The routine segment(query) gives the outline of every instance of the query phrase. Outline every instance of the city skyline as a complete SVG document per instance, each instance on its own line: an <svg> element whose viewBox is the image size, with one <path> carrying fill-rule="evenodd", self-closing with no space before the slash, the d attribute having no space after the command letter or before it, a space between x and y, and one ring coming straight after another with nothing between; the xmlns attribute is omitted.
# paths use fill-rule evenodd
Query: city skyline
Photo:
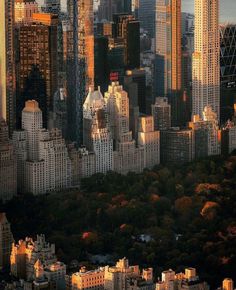
<svg viewBox="0 0 236 290"><path fill-rule="evenodd" d="M0 1L0 139L0 290L139 290L235 290L236 272L236 194L236 25L235 20L236 0L4 0Z"/></svg>

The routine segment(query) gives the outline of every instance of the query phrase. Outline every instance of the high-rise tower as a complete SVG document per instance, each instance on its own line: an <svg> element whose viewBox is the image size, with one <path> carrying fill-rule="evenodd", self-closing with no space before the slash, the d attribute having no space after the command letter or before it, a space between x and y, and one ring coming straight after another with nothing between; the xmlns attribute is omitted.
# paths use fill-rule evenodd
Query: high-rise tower
<svg viewBox="0 0 236 290"><path fill-rule="evenodd" d="M168 97L171 105L172 126L178 126L183 123L181 110L182 106L182 91L181 93L182 85L182 61L181 30L182 26L181 15L181 0L157 0L156 5L156 49L155 72L155 93L156 97Z"/></svg>
<svg viewBox="0 0 236 290"><path fill-rule="evenodd" d="M203 111L206 106L211 106L214 112L217 113L218 119L220 118L220 52L219 21L219 0L195 0L195 39L193 59L193 71L192 69L193 85L192 110L192 115L199 115L203 118Z"/></svg>
<svg viewBox="0 0 236 290"><path fill-rule="evenodd" d="M163 97L169 95L173 92L180 91L181 89L181 26L181 0L157 0L156 5L156 52L155 89L156 95Z"/></svg>
<svg viewBox="0 0 236 290"><path fill-rule="evenodd" d="M0 0L0 37L1 41L0 50L0 115L7 121L9 128L10 134L13 130L15 125L15 77L14 54L14 38L13 34L14 20L14 0Z"/></svg>
<svg viewBox="0 0 236 290"><path fill-rule="evenodd" d="M81 144L82 142L83 104L90 87L94 87L94 33L93 20L94 16L93 11L93 0L83 0L79 1L75 0L68 0L68 9L71 27L73 28L72 34L73 42L72 64L68 68L68 73L69 77L68 84L69 110L69 117L70 115L69 123L74 125L70 127L69 138Z"/></svg>
<svg viewBox="0 0 236 290"><path fill-rule="evenodd" d="M16 63L17 81L17 94L16 107L17 127L20 128L21 120L21 112L23 109L26 101L34 98L39 104L43 112L44 127L48 125L49 117L49 112L53 110L53 99L54 95L57 90L58 83L57 48L58 18L56 15L44 13L33 14L32 23L23 23L18 25L17 32L19 56Z"/></svg>

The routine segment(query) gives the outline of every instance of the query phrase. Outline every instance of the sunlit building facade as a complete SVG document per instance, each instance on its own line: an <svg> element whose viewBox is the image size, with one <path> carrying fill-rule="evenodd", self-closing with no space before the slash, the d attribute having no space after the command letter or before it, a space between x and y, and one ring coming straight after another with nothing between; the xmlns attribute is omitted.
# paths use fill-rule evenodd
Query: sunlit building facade
<svg viewBox="0 0 236 290"><path fill-rule="evenodd" d="M0 117L4 118L9 126L9 131L11 135L15 126L15 93L16 89L15 68L14 40L14 0L0 0L0 37L1 41L0 50Z"/></svg>
<svg viewBox="0 0 236 290"><path fill-rule="evenodd" d="M33 238L26 237L25 240L19 240L18 243L12 243L12 249L10 258L11 268L11 274L15 277L26 280L31 281L36 278L36 271L38 270L39 262L43 264L45 268L49 268L58 261L55 252L55 245L47 242L44 235L37 235L36 240L31 239Z"/></svg>
<svg viewBox="0 0 236 290"><path fill-rule="evenodd" d="M105 273L104 268L99 268L95 270L89 271L84 267L82 267L79 272L73 273L70 278L71 280L71 290L83 290L90 289L99 290L103 290L104 288L104 279Z"/></svg>
<svg viewBox="0 0 236 290"><path fill-rule="evenodd" d="M144 168L148 168L152 169L154 166L159 164L160 162L160 132L154 130L154 120L153 116L141 116L139 119L139 124L138 141L138 145L144 149Z"/></svg>
<svg viewBox="0 0 236 290"><path fill-rule="evenodd" d="M213 110L217 115L218 119L220 119L220 47L219 24L219 0L195 0L195 19L194 48L192 74L192 84L193 88L192 95L192 115L199 115L202 119L205 106L211 106Z"/></svg>
<svg viewBox="0 0 236 290"><path fill-rule="evenodd" d="M156 14L155 21L156 30L155 34L156 44L156 58L155 81L156 84L155 89L156 96L164 97L169 95L173 92L177 92L181 90L182 83L181 74L181 53L181 29L182 25L181 20L181 0L156 0Z"/></svg>
<svg viewBox="0 0 236 290"><path fill-rule="evenodd" d="M83 106L83 115L84 131L83 129L84 137L83 135L84 144L88 149L90 151L94 152L95 156L95 161L96 173L106 173L111 170L113 170L113 141L111 132L108 124L108 120L105 101L102 94L101 94L100 90L94 91L91 88L86 99Z"/></svg>
<svg viewBox="0 0 236 290"><path fill-rule="evenodd" d="M129 118L129 100L127 92L123 90L123 87L117 82L112 82L104 96L105 101L107 109L108 117L109 124L114 142L115 147L114 148L114 170L119 173L126 174L130 171L137 172L141 172L143 168L143 148L137 148L136 143L132 136L132 131L130 131Z"/></svg>
<svg viewBox="0 0 236 290"><path fill-rule="evenodd" d="M33 19L33 13L38 13L38 5L36 1L34 0L16 0L14 4L15 16L15 24L16 24L20 22L31 22Z"/></svg>

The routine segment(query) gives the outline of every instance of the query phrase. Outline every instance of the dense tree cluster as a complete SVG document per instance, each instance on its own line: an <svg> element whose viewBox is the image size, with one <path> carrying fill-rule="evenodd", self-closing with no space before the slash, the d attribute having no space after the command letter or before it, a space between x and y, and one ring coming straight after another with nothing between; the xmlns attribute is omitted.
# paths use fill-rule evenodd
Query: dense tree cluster
<svg viewBox="0 0 236 290"><path fill-rule="evenodd" d="M232 156L225 159L218 157L203 160L175 168L158 166L152 170L146 170L141 174L130 173L124 176L112 172L106 175L98 174L82 181L80 190L34 197L30 195L18 196L6 205L2 206L7 213L16 240L28 236L33 236L39 233L44 233L49 241L56 244L58 255L60 259L68 263L73 259L84 261L92 255L111 255L114 261L118 258L125 256L133 263L139 264L143 267L148 266L154 267L157 278L162 271L171 268L180 271L187 266L196 267L202 278L207 280L214 287L220 284L222 279L227 276L236 279L236 157Z"/></svg>

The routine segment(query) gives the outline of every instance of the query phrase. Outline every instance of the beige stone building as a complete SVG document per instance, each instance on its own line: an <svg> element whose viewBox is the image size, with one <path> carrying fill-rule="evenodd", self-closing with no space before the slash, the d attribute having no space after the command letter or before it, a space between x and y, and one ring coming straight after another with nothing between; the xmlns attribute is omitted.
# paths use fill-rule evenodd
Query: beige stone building
<svg viewBox="0 0 236 290"><path fill-rule="evenodd" d="M209 290L209 286L206 282L202 282L199 278L196 273L196 269L194 268L186 268L184 273L180 273L176 274L172 269L162 272L162 279L156 283L156 290L167 290L165 289L171 290L175 290L173 289L180 290Z"/></svg>
<svg viewBox="0 0 236 290"><path fill-rule="evenodd" d="M62 137L61 131L57 129L47 130L43 128L42 112L39 107L37 102L33 100L26 102L25 107L22 113L22 130L14 131L13 136L13 143L17 158L19 190L24 193L31 193L35 195L42 194L58 190L66 189L71 187L71 162L65 141Z"/></svg>
<svg viewBox="0 0 236 290"><path fill-rule="evenodd" d="M75 273L70 276L71 286L69 289L76 290L86 290L90 289L99 290L103 290L104 288L104 268L99 268L95 270L87 271L85 267L82 267L80 271Z"/></svg>
<svg viewBox="0 0 236 290"><path fill-rule="evenodd" d="M140 172L144 169L143 153L143 149L136 146L136 141L132 137L132 131L130 131L129 118L129 100L127 92L123 90L123 87L117 82L112 82L104 96L105 101L107 109L109 124L114 142L115 145L114 150L114 171L122 174L126 174L130 171L136 172Z"/></svg>
<svg viewBox="0 0 236 290"><path fill-rule="evenodd" d="M150 169L154 166L159 164L160 162L160 132L154 130L154 118L151 116L141 116L139 119L139 124L138 141L138 145L143 148L144 152L144 167L146 168L150 168Z"/></svg>
<svg viewBox="0 0 236 290"><path fill-rule="evenodd" d="M146 290L152 290L156 287L153 282L153 272L152 268L144 269L142 273L140 273L139 265L131 266L129 265L129 261L125 258L118 261L114 267L105 266L105 279L104 290L135 290L139 289Z"/></svg>

